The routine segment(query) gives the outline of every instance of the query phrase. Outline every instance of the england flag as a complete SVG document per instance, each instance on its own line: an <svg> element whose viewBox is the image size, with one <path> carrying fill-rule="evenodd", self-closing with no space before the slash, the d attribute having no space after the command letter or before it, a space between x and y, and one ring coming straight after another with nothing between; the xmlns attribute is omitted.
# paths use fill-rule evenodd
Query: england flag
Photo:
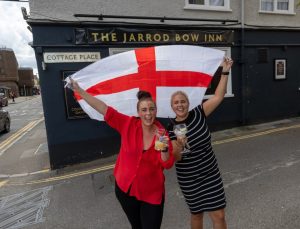
<svg viewBox="0 0 300 229"><path fill-rule="evenodd" d="M186 92L190 101L190 110L202 102L206 90L209 85L214 74L222 62L224 57L224 52L220 50L198 46L184 45L169 45L167 46L162 46L142 48L110 56L100 60L86 67L70 76L73 79L78 82L79 86L92 95L100 99L120 112L132 116L136 116L137 112L136 108L137 100L136 95L139 90L144 90L150 92L157 105L157 117L174 117L174 113L171 108L170 103L170 99L173 92L180 90ZM81 98L77 94L76 98L82 108L92 119L103 120L103 116L91 107ZM69 77L65 80L69 83Z"/></svg>

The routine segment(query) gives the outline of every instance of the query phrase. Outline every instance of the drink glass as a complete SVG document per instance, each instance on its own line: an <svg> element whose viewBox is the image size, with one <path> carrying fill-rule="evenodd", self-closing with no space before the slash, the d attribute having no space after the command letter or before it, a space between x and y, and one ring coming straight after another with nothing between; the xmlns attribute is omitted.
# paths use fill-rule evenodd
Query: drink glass
<svg viewBox="0 0 300 229"><path fill-rule="evenodd" d="M155 150L161 151L165 149L168 145L167 139L165 133L166 135L166 130L164 129L159 129L156 131L155 140L155 147L154 145Z"/></svg>
<svg viewBox="0 0 300 229"><path fill-rule="evenodd" d="M186 124L182 123L184 124L180 124L174 125L174 129L173 130L175 134L177 137L178 138L179 138L183 140L187 140L186 134L188 130ZM190 147L188 143L186 142L184 146L184 149L182 153L185 153L189 152Z"/></svg>

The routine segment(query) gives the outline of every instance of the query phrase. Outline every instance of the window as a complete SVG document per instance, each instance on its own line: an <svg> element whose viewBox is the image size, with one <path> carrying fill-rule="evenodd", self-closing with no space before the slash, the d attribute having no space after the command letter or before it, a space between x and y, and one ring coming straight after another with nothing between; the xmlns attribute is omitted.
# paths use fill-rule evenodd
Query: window
<svg viewBox="0 0 300 229"><path fill-rule="evenodd" d="M269 13L294 14L294 0L261 0L260 8L260 12Z"/></svg>
<svg viewBox="0 0 300 229"><path fill-rule="evenodd" d="M185 9L193 9L206 10L225 11L230 11L230 0L185 0Z"/></svg>

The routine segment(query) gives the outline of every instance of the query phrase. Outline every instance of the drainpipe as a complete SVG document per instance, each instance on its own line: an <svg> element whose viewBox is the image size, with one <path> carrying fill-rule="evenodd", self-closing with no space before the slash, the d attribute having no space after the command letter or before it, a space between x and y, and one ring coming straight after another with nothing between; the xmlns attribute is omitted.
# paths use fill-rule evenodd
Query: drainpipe
<svg viewBox="0 0 300 229"><path fill-rule="evenodd" d="M246 71L246 67L245 48L245 1L243 0L241 0L241 62L240 60L241 68L241 76L242 96L242 124L245 125L247 124L247 106L249 102L248 99L248 89L247 87L248 75Z"/></svg>

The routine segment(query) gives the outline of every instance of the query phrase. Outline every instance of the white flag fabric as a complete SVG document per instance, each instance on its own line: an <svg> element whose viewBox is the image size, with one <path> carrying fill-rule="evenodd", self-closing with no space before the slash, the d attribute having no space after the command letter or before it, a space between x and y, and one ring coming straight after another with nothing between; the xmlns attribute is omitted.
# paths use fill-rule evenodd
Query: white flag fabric
<svg viewBox="0 0 300 229"><path fill-rule="evenodd" d="M142 48L110 56L95 62L70 76L85 90L92 95L100 99L120 112L129 115L137 115L136 105L137 101L136 93L140 90L149 91L156 102L158 112L156 117L174 117L174 113L171 108L170 103L170 99L173 92L180 90L186 92L190 101L190 110L202 102L206 90L209 85L214 74L222 62L224 57L224 52L216 49L197 46L185 45L168 45L154 47ZM91 107L81 98L77 96L77 100L83 109L92 119L103 120L103 116ZM69 83L69 77L65 80Z"/></svg>

